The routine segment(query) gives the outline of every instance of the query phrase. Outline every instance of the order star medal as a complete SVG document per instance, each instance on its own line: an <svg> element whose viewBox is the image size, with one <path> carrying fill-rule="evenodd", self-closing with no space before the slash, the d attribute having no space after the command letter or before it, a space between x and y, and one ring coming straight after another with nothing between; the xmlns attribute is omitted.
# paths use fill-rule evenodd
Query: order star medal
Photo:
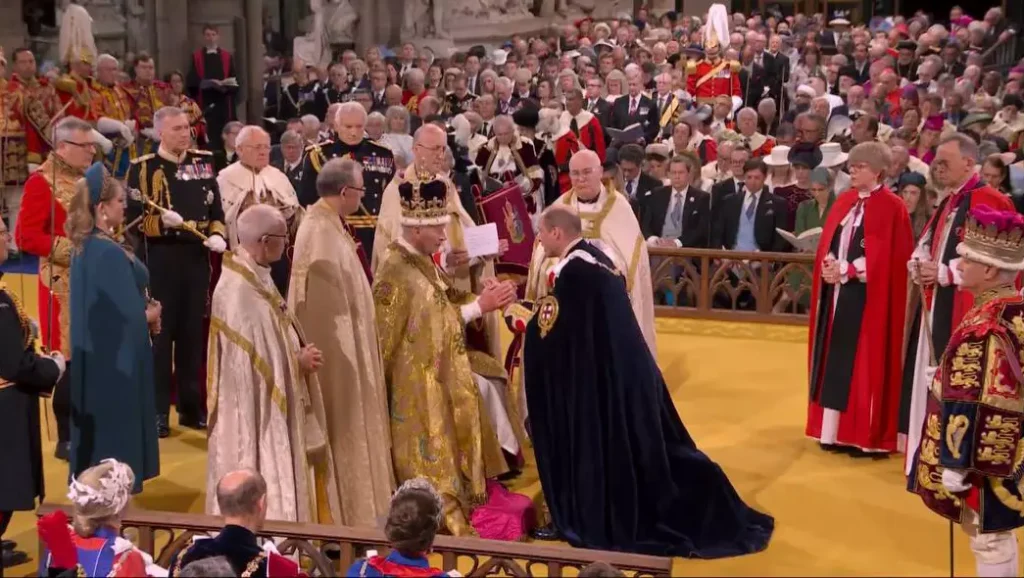
<svg viewBox="0 0 1024 578"><path fill-rule="evenodd" d="M553 327L558 316L559 308L557 300L554 296L549 295L542 298L537 305L537 312L538 324L540 331L540 335L543 339L548 334Z"/></svg>

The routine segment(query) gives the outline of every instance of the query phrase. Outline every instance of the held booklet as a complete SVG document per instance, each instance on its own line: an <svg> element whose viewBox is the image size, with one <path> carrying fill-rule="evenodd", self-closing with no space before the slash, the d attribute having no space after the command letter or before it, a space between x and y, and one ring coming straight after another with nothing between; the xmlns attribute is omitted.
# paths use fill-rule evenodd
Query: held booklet
<svg viewBox="0 0 1024 578"><path fill-rule="evenodd" d="M798 235L796 235L780 228L776 228L777 233L781 236L799 251L812 253L816 251L822 231L822 227L816 227L805 231Z"/></svg>
<svg viewBox="0 0 1024 578"><path fill-rule="evenodd" d="M607 130L612 139L613 144L619 145L639 143L644 137L644 132L641 123L634 123L622 129L608 128Z"/></svg>

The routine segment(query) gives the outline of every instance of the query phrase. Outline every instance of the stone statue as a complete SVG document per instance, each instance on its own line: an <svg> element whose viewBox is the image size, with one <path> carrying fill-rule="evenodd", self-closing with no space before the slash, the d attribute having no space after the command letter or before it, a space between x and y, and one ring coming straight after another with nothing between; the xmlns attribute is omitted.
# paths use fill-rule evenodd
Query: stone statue
<svg viewBox="0 0 1024 578"><path fill-rule="evenodd" d="M531 16L526 0L461 0L452 7L452 13L455 19L462 21L472 21L490 23L507 21L513 19Z"/></svg>
<svg viewBox="0 0 1024 578"><path fill-rule="evenodd" d="M323 23L329 44L354 44L354 26L358 19L358 15L348 0L310 0L311 7L315 12L318 3L323 17Z"/></svg>
<svg viewBox="0 0 1024 578"><path fill-rule="evenodd" d="M447 39L451 36L446 24L445 12L447 0L406 0L402 28L402 40L435 38L440 39Z"/></svg>
<svg viewBox="0 0 1024 578"><path fill-rule="evenodd" d="M311 16L307 18L305 25L306 33L293 39L293 56L303 63L322 70L330 65L333 55L332 44L352 44L354 24L359 19L348 0L309 0Z"/></svg>

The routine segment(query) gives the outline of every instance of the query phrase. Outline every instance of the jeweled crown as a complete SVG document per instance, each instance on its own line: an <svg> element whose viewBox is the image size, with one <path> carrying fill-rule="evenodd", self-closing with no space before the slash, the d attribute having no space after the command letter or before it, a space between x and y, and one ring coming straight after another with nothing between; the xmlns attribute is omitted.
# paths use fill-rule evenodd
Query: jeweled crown
<svg viewBox="0 0 1024 578"><path fill-rule="evenodd" d="M449 211L447 205L448 186L441 180L405 182L399 185L399 191L403 225L426 226L445 224L449 218Z"/></svg>
<svg viewBox="0 0 1024 578"><path fill-rule="evenodd" d="M1024 217L1013 211L1000 211L981 205L971 210L965 226L962 240L964 256L1006 269L1017 269L1024 266Z"/></svg>

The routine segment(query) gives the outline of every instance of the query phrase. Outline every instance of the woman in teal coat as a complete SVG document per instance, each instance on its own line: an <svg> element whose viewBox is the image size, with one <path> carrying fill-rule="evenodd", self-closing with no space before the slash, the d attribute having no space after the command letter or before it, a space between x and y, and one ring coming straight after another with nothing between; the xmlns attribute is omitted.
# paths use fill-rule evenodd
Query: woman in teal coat
<svg viewBox="0 0 1024 578"><path fill-rule="evenodd" d="M83 180L78 183L66 227L68 236L74 245L71 268L71 393L72 419L70 473L76 475L107 458L114 458L129 465L135 474L134 493L141 492L143 481L160 474L155 411L151 331L159 331L160 306L147 298L148 274L147 268L115 239L114 233L123 223L126 196L121 184L107 174L101 163L96 163L87 171Z"/></svg>

